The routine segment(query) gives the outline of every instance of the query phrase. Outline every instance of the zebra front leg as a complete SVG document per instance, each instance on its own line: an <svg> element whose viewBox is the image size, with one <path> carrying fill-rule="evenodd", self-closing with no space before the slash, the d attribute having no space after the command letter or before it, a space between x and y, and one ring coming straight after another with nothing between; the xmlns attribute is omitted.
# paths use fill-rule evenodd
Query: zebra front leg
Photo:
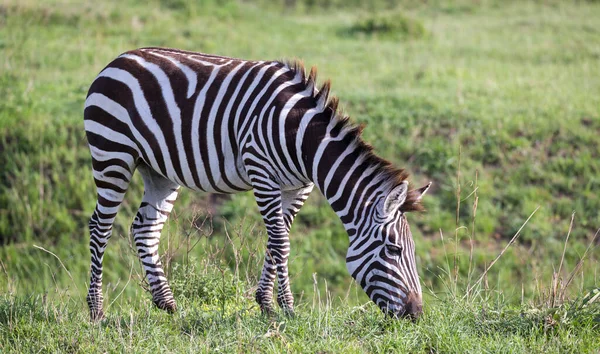
<svg viewBox="0 0 600 354"><path fill-rule="evenodd" d="M277 275L278 287L277 303L289 315L293 314L294 302L289 280L288 261L290 248L289 235L290 228L294 218L313 188L312 184L296 190L290 191L268 190L255 190L255 194L259 208L267 229L268 236L267 249L263 268L256 295L256 299L263 312L273 312L272 301L275 276Z"/></svg>
<svg viewBox="0 0 600 354"><path fill-rule="evenodd" d="M267 248L261 276L258 285L255 298L260 307L262 312L269 314L273 312L273 292L275 276L283 267L287 268L287 259L289 252L289 241L283 218L281 192L276 184L266 176L256 174L250 176L254 189L254 194L268 234ZM284 283L289 287L289 282Z"/></svg>
<svg viewBox="0 0 600 354"><path fill-rule="evenodd" d="M288 267L289 245L289 235L293 221L302 206L310 194L314 186L313 184L309 184L301 188L294 190L286 190L281 192L281 200L283 215L283 219L285 230L285 239L284 241L287 246L287 250L284 262L277 268L278 282L278 296L277 298L279 306L286 312L291 315L293 315L293 297L290 285Z"/></svg>
<svg viewBox="0 0 600 354"><path fill-rule="evenodd" d="M279 197L270 202L274 207L265 213L261 210L266 227L268 236L267 247L262 273L260 278L256 295L256 300L264 313L269 313L273 312L273 291L276 275L278 282L278 303L285 312L289 314L293 313L293 296L291 292L288 274L288 259L290 247L289 238L283 219L280 205L280 198ZM257 199L262 192L255 192Z"/></svg>
<svg viewBox="0 0 600 354"><path fill-rule="evenodd" d="M288 267L289 245L289 240L288 242L288 251L284 261L279 265L277 266L278 286L278 292L277 301L279 305L287 315L293 316L294 312L294 301L293 296L290 285Z"/></svg>
<svg viewBox="0 0 600 354"><path fill-rule="evenodd" d="M143 176L145 189L143 199L132 226L134 242L138 252L138 256L144 268L154 303L158 308L172 312L176 310L176 303L166 278L160 259L158 251L160 234L177 198L179 185L161 176L146 166L138 168Z"/></svg>
<svg viewBox="0 0 600 354"><path fill-rule="evenodd" d="M273 313L273 293L276 269L269 251L267 250L260 279L259 278L258 287L256 291L255 298L256 302L259 304L260 308L263 313L269 314Z"/></svg>

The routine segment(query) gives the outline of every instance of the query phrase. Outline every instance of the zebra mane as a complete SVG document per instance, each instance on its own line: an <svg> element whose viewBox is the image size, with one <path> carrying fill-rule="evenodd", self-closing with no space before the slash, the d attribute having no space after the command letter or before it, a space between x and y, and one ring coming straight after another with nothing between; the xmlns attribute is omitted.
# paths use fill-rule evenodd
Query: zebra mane
<svg viewBox="0 0 600 354"><path fill-rule="evenodd" d="M316 101L316 107L323 107L323 111L330 110L332 120L336 121L336 130L345 131L347 136L351 136L351 141L356 145L362 156L365 163L371 166L376 166L382 183L388 185L390 190L404 181L408 179L409 175L404 169L399 169L395 167L387 160L375 155L373 146L369 144L362 139L362 132L366 125L354 123L349 116L344 114L343 110L339 108L339 98L333 95L330 95L331 81L327 79L317 90L317 69L314 65L307 76L303 62L297 59L281 61L296 75L300 75L301 81L306 85L307 89L312 87L313 97ZM405 202L404 202L400 209L403 212L418 211L425 211L420 201L420 193L416 190L412 190L408 192Z"/></svg>

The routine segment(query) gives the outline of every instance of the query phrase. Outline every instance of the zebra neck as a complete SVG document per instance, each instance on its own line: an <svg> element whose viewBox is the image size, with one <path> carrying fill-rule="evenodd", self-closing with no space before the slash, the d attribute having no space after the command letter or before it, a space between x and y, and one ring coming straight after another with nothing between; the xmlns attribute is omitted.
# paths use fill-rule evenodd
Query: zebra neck
<svg viewBox="0 0 600 354"><path fill-rule="evenodd" d="M381 164L378 159L374 159L370 151L364 151L353 149L357 146L349 146L340 152L336 152L326 148L320 158L324 160L314 164L319 167L314 171L314 182L339 217L351 237L356 229L371 212L372 208L377 204L378 200L385 196L385 191L389 189L390 182L381 169ZM315 156L315 161L320 157Z"/></svg>
<svg viewBox="0 0 600 354"><path fill-rule="evenodd" d="M362 183L354 189L349 183L341 194L341 197L335 196L326 196L329 203L342 222L350 238L350 242L356 235L356 231L362 228L383 195L379 188L376 184L370 183L366 185Z"/></svg>
<svg viewBox="0 0 600 354"><path fill-rule="evenodd" d="M299 118L293 119L287 118L281 122L281 131L296 132L285 136L286 141L287 152L291 157L290 171L300 176L298 180L311 180L325 197L345 226L352 239L353 229L362 224L377 203L381 199L396 185L406 178L404 171L393 168L390 163L374 154L372 147L361 139L362 126L352 124L348 117L340 115L337 111L337 100L333 100L325 104L326 94L318 98L313 108L295 108L292 116Z"/></svg>

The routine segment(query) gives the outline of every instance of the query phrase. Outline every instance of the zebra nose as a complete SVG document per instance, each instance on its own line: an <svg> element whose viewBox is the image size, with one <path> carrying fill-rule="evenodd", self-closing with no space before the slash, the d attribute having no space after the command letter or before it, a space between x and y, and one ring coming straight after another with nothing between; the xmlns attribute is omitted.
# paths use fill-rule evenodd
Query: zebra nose
<svg viewBox="0 0 600 354"><path fill-rule="evenodd" d="M407 301L404 310L403 317L409 318L414 320L418 318L422 313L422 299L421 295L415 292L410 292L407 297Z"/></svg>

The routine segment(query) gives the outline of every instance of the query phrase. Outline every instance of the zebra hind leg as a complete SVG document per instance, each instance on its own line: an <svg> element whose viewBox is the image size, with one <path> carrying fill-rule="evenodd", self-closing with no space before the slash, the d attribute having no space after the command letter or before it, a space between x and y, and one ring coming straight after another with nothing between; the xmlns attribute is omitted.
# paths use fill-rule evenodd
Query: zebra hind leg
<svg viewBox="0 0 600 354"><path fill-rule="evenodd" d="M123 200L134 170L133 157L122 160L103 160L104 155L96 153L98 149L92 148L94 178L97 188L97 203L93 214L89 221L91 262L90 271L91 275L88 293L86 298L90 312L91 321L98 321L104 318L103 305L102 282L103 269L102 265L104 253L112 233L114 221L118 210Z"/></svg>
<svg viewBox="0 0 600 354"><path fill-rule="evenodd" d="M138 252L138 256L143 265L154 303L158 308L172 312L176 310L176 304L162 266L158 252L160 234L178 196L179 185L163 177L145 165L138 168L142 175L145 189L142 201L132 225L134 242Z"/></svg>

